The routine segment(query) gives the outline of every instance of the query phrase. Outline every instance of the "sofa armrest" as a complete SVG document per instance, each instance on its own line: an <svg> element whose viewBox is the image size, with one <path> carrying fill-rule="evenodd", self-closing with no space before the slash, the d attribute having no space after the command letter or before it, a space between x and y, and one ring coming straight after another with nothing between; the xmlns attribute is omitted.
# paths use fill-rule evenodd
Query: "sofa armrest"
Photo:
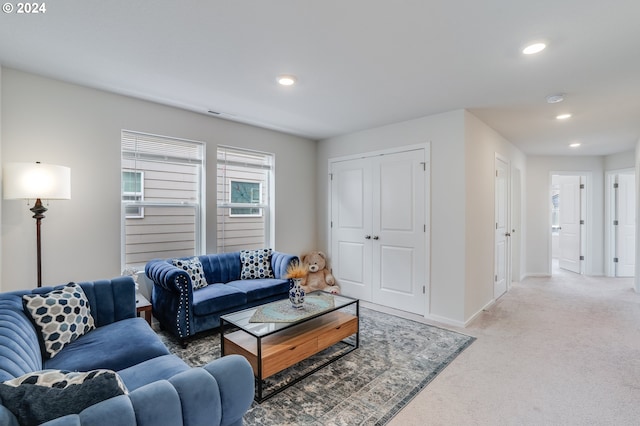
<svg viewBox="0 0 640 426"><path fill-rule="evenodd" d="M149 262L145 265L145 274L153 283L160 286L168 291L178 294L182 291L181 286L182 281L190 282L190 277L186 272L163 259L156 259Z"/></svg>
<svg viewBox="0 0 640 426"><path fill-rule="evenodd" d="M297 256L276 251L272 251L271 259L271 263L272 269L274 273L275 278L282 279L285 277L288 265L295 260L299 260Z"/></svg>
<svg viewBox="0 0 640 426"><path fill-rule="evenodd" d="M153 313L163 327L177 336L181 341L194 334L190 326L193 320L192 306L193 302L193 296L191 280L188 274L183 270L164 260L155 259L145 265L145 274L153 283L153 287L151 300Z"/></svg>
<svg viewBox="0 0 640 426"><path fill-rule="evenodd" d="M253 401L255 392L255 380L252 368L247 359L240 355L228 355L210 362L202 367L214 377L220 389L222 413L221 425L227 426L238 424L242 424L242 418L250 407Z"/></svg>

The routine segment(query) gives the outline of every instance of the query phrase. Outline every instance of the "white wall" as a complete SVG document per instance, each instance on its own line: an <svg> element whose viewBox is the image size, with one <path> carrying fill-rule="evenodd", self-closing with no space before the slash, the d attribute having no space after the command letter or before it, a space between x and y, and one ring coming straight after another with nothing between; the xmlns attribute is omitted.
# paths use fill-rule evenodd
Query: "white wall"
<svg viewBox="0 0 640 426"><path fill-rule="evenodd" d="M607 171L629 169L635 168L634 160L635 160L635 151L626 152L605 156L604 159L604 170Z"/></svg>
<svg viewBox="0 0 640 426"><path fill-rule="evenodd" d="M523 153L494 130L470 113L465 111L465 159L466 181L466 273L465 320L471 318L493 300L494 272L495 204L495 158L497 153L509 163L511 170L517 169L521 171L521 176L525 176L526 166L526 159ZM513 247L512 251L519 250L522 258L522 247ZM526 238L523 233L517 241L522 241Z"/></svg>
<svg viewBox="0 0 640 426"><path fill-rule="evenodd" d="M464 321L464 294L465 272L460 262L464 262L465 216L465 196L455 196L464 194L465 175L464 166L464 112L460 110L395 124L320 141L317 154L318 189L318 227L322 233L318 236L319 248L330 254L327 205L329 196L328 177L328 161L332 158L430 142L431 146L431 241L431 267L430 300L432 316L453 322Z"/></svg>
<svg viewBox="0 0 640 426"><path fill-rule="evenodd" d="M297 137L123 96L79 86L5 68L1 76L2 87L1 98L3 107L1 116L2 162L35 161L70 166L72 178L72 199L68 201L52 201L42 225L43 285L52 285L65 282L109 278L120 275L120 246L121 236L120 213L120 131L124 129L202 141L207 143L207 252L215 253L216 211L216 177L215 168L217 143L276 153L275 195L276 221L275 249L296 254L315 245L316 208L315 168L316 142ZM24 201L2 200L2 273L1 290L6 290L35 287L35 223Z"/></svg>
<svg viewBox="0 0 640 426"><path fill-rule="evenodd" d="M328 161L332 158L429 142L431 147L431 217L430 300L430 318L462 326L476 313L492 300L493 278L493 235L494 183L493 176L495 152L514 159L513 164L525 169L524 156L503 138L471 114L463 110L459 110L358 132L321 141L318 148L318 202L319 228L321 232L318 238L321 250L329 250L329 236L327 202L329 196L328 179Z"/></svg>
<svg viewBox="0 0 640 426"><path fill-rule="evenodd" d="M0 65L0 165L3 164L2 157L2 108L2 73L3 69ZM2 246L1 242L2 228L2 210L0 207L0 269L2 266L1 262L2 256ZM2 199L2 189L2 185L0 185L0 199ZM0 275L0 292L2 289L2 281ZM2 180L2 174L0 171L0 183Z"/></svg>
<svg viewBox="0 0 640 426"><path fill-rule="evenodd" d="M575 172L576 175L586 173L591 177L591 181L587 188L587 217L586 228L589 244L585 255L592 260L586 264L591 266L584 272L588 275L603 275L604 237L604 157L570 156L529 156L527 160L527 183L526 187L527 199L526 203L527 217L527 241L526 245L527 259L526 271L528 275L549 275L551 271L550 256L551 245L550 210L550 189L552 173Z"/></svg>
<svg viewBox="0 0 640 426"><path fill-rule="evenodd" d="M636 224L640 223L640 138L636 144L635 154L633 157L635 161L635 165L634 165L636 177ZM635 290L636 292L640 292L640 274L636 273L634 278ZM640 248L640 227L636 227L636 248ZM636 267L636 272L640 266L640 249L636 249L636 259L635 263Z"/></svg>

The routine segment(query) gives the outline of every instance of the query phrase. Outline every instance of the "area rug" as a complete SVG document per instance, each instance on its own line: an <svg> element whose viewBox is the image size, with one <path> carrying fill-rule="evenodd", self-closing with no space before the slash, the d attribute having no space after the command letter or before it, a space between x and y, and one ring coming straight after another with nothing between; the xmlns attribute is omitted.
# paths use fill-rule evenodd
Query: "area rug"
<svg viewBox="0 0 640 426"><path fill-rule="evenodd" d="M384 425L466 348L473 342L476 338L448 330L412 321L360 307L360 347L260 404L254 402L244 418L245 425L302 425L321 426ZM190 366L200 366L219 357L220 351L218 332L211 332L194 339L185 350L168 334L158 331L170 351L180 357ZM313 368L315 364L348 349L347 345L338 344L307 361L271 377L266 384L267 390Z"/></svg>

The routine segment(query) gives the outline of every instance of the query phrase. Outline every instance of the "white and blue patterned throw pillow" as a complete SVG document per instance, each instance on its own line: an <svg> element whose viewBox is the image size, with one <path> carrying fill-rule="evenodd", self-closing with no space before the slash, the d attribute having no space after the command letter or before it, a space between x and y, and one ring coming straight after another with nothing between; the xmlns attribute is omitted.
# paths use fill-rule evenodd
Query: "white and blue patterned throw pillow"
<svg viewBox="0 0 640 426"><path fill-rule="evenodd" d="M3 382L4 384L15 387L22 385L35 385L53 388L63 389L73 385L78 385L101 375L112 375L118 386L123 394L127 394L128 390L120 377L116 372L106 369L99 369L86 372L72 372L63 370L49 369L26 373L25 375Z"/></svg>
<svg viewBox="0 0 640 426"><path fill-rule="evenodd" d="M86 295L80 286L74 283L70 283L61 289L42 294L31 294L23 295L23 304L26 310L33 320L36 327L39 330L45 358L52 358L65 346L96 327Z"/></svg>
<svg viewBox="0 0 640 426"><path fill-rule="evenodd" d="M275 278L271 266L271 259L272 249L258 249L256 250L244 250L240 252L240 257L242 266L241 275L241 279L250 279Z"/></svg>
<svg viewBox="0 0 640 426"><path fill-rule="evenodd" d="M21 425L37 425L71 414L78 414L83 410L105 400L122 395L127 394L126 388L116 372L108 370L96 370L84 373L72 372L57 370L44 370L27 374L18 378L0 383L0 398L4 407L13 413Z"/></svg>
<svg viewBox="0 0 640 426"><path fill-rule="evenodd" d="M192 287L195 290L200 289L206 287L208 283L204 275L203 267L201 262L196 256L191 259L173 259L172 264L177 267L186 271L190 278L191 279Z"/></svg>

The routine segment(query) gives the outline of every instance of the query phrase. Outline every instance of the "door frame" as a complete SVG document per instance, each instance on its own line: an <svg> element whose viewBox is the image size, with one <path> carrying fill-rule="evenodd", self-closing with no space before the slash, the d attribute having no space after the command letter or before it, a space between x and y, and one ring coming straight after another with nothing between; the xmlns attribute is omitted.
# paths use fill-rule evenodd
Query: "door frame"
<svg viewBox="0 0 640 426"><path fill-rule="evenodd" d="M604 223L605 243L604 252L605 260L604 264L605 272L605 276L612 277L616 277L616 269L613 259L616 252L616 240L615 235L616 231L613 222L616 208L615 201L615 192L613 186L616 176L620 174L632 174L635 176L636 172L635 168L627 168L623 169L610 170L605 172L605 198Z"/></svg>
<svg viewBox="0 0 640 426"><path fill-rule="evenodd" d="M511 202L512 198L511 163L510 159L495 152L494 163L494 170L497 178L498 161L504 163L506 174L505 179L506 183L505 194L505 218L506 222L505 229L509 235L511 231L512 220L511 216L512 210ZM495 280L494 283L493 300L496 300L503 295L509 292L512 282L512 246L510 236L505 236L505 242L506 246L505 253L505 292L500 295L495 295ZM498 277L496 267L496 247L497 243L495 229L494 232L494 276ZM494 179L494 223L497 215L496 207L497 199L496 184Z"/></svg>
<svg viewBox="0 0 640 426"><path fill-rule="evenodd" d="M431 180L431 142L424 142L426 143L394 147L382 150L370 151L331 158L327 160L328 171L327 178L327 209L328 214L327 217L326 230L328 237L328 247L327 254L331 256L331 248L333 245L332 222L332 200L331 179L332 163L376 156L403 152L420 149L424 149L425 155L425 184L424 205L425 216L424 221L425 225L425 245L424 249L425 257L425 267L424 318L428 318L431 312L431 271L430 267L431 255L430 249L431 245L431 212L430 208Z"/></svg>
<svg viewBox="0 0 640 426"><path fill-rule="evenodd" d="M521 237L522 233L522 173L520 169L516 167L512 167L511 172L511 197L510 201L511 213L510 219L511 237L511 278L512 282L520 282L524 278L522 264L522 249L521 249L523 238Z"/></svg>
<svg viewBox="0 0 640 426"><path fill-rule="evenodd" d="M548 243L548 275L552 277L553 273L552 244L552 205L550 201L552 196L553 175L570 176L581 176L581 182L584 182L585 188L583 193L581 193L581 216L585 222L585 225L581 226L581 254L585 259L581 261L580 274L585 274L592 270L593 258L592 237L593 221L592 207L593 181L592 172L580 171L550 171L548 177L548 193L547 197L548 203L548 223L547 227L548 231L547 235Z"/></svg>

